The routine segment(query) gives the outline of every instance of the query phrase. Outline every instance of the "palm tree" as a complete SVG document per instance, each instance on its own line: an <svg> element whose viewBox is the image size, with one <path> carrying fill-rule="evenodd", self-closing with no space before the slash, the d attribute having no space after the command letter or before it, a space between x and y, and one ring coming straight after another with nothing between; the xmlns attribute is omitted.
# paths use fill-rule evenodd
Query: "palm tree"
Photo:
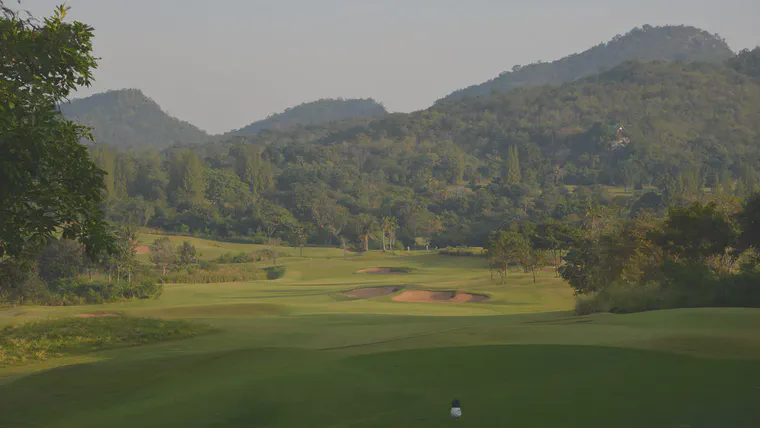
<svg viewBox="0 0 760 428"><path fill-rule="evenodd" d="M375 237L372 233L375 227L375 218L365 213L359 215L359 223L360 231L359 236L362 242L364 247L364 251L369 251L369 239L375 239Z"/></svg>
<svg viewBox="0 0 760 428"><path fill-rule="evenodd" d="M395 249L395 232L398 227L398 222L396 218L391 216L386 216L381 219L382 233L382 239L383 251L386 251L386 236L388 239L388 243L391 250Z"/></svg>

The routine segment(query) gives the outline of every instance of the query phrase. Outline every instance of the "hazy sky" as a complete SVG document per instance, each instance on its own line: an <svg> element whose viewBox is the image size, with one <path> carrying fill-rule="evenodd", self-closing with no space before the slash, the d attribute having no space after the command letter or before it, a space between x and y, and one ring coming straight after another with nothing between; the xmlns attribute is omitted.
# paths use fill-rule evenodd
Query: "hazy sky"
<svg viewBox="0 0 760 428"><path fill-rule="evenodd" d="M268 0L67 0L72 9L70 17L95 27L95 51L101 59L94 87L77 95L85 95L110 89L140 88L171 114L214 133L240 127L302 102L329 97L374 97L392 111L410 111L424 108L456 89L485 81L516 64L526 64L540 60L549 61L583 50L642 25L689 24L723 36L734 50L760 45L759 0L575 0ZM22 0L22 6L38 16L48 15L61 0Z"/></svg>

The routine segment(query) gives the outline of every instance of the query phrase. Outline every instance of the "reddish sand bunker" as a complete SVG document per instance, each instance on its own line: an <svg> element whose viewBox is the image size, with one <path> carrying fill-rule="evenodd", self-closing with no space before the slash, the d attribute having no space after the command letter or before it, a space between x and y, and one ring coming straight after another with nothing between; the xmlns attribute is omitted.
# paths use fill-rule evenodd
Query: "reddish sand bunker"
<svg viewBox="0 0 760 428"><path fill-rule="evenodd" d="M135 253L139 255L140 254L146 254L150 253L150 249L149 246L139 246L135 248Z"/></svg>
<svg viewBox="0 0 760 428"><path fill-rule="evenodd" d="M363 274L403 274L406 272L397 271L392 268L384 267L380 268L369 268L357 271L356 273Z"/></svg>
<svg viewBox="0 0 760 428"><path fill-rule="evenodd" d="M392 300L399 302L417 302L428 303L432 302L439 303L467 303L482 302L488 300L488 296L476 294L464 293L448 291L438 291L414 290L412 291L407 291L396 296Z"/></svg>
<svg viewBox="0 0 760 428"><path fill-rule="evenodd" d="M394 287L373 287L357 289L342 293L348 297L364 299L383 296L389 295L397 292L403 288L401 287Z"/></svg>
<svg viewBox="0 0 760 428"><path fill-rule="evenodd" d="M116 317L119 315L115 313L85 313L83 314L77 314L76 317L84 318L97 317Z"/></svg>

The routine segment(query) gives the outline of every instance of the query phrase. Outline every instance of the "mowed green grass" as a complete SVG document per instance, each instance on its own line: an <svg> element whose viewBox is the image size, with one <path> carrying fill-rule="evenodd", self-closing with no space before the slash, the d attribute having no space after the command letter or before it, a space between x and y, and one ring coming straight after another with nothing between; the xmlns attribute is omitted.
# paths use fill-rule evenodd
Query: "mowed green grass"
<svg viewBox="0 0 760 428"><path fill-rule="evenodd" d="M438 427L451 425L474 427L758 427L760 418L760 311L749 309L694 309L625 315L602 314L585 317L572 316L573 295L569 287L547 270L534 285L528 275L514 274L503 285L491 280L482 258L439 256L423 252L343 256L340 250L307 248L301 258L292 247L279 263L287 265L287 274L280 280L233 284L168 285L161 300L75 308L24 307L0 309L0 325L98 311L174 319L184 318L213 326L218 332L182 341L108 351L0 371L0 427ZM349 288L398 285L410 289L460 290L491 295L489 302L468 304L394 302L391 296L354 300L340 294ZM354 273L362 268L404 266L414 269L408 275L370 275ZM456 423L448 419L448 403L454 398L461 399L465 417ZM225 253L231 244L194 241Z"/></svg>

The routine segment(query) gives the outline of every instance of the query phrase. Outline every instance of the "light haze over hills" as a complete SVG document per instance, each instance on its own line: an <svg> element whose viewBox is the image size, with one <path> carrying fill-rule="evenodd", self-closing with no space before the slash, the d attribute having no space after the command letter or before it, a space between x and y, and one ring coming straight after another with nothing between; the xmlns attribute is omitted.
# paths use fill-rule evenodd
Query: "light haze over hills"
<svg viewBox="0 0 760 428"><path fill-rule="evenodd" d="M734 54L721 37L693 27L679 26L658 27L644 26L617 37L608 43L598 45L585 51L548 63L532 64L503 73L497 78L456 91L441 101L451 101L474 96L486 96L493 92L507 92L514 88L566 83L610 69L628 60L675 60L723 63ZM62 106L66 116L94 129L94 135L97 141L123 148L163 148L178 144L195 144L213 140L210 136L192 124L172 117L154 101L139 90L133 89L108 92L77 100ZM385 107L373 99L339 99L318 100L301 104L248 125L225 133L219 137L254 135L265 130L284 131L294 126L314 126L347 119L376 118L387 114ZM218 110L232 109L231 106L219 105Z"/></svg>
<svg viewBox="0 0 760 428"><path fill-rule="evenodd" d="M359 2L352 0L289 0L276 2L227 0L212 3L193 0L132 1L102 0L69 0L71 19L79 20L95 27L95 52L101 59L94 87L77 94L77 98L112 89L140 88L171 114L212 133L228 132L300 103L323 98L375 98L393 112L424 109L454 90L491 79L516 65L554 60L587 49L641 24L662 25L686 23L726 37L733 51L756 46L760 37L755 17L760 16L760 2L744 0L709 1L705 0L635 1L586 0L571 2L544 0L529 2L474 0L468 2L432 0ZM48 16L60 0L22 0L22 5L38 16Z"/></svg>

